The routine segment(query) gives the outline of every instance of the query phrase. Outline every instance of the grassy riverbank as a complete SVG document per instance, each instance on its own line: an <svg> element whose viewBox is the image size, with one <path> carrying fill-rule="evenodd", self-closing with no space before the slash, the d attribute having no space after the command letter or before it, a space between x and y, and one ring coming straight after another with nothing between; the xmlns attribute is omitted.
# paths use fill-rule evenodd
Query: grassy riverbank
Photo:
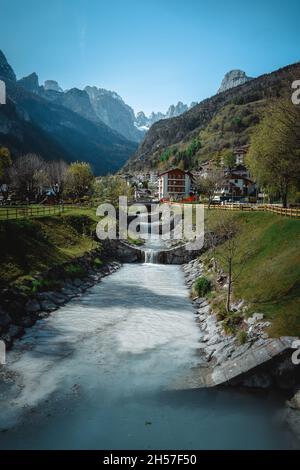
<svg viewBox="0 0 300 470"><path fill-rule="evenodd" d="M85 210L75 209L65 215L44 217L36 219L28 219L4 221L0 222L0 284L3 285L32 276L49 268L80 256L99 245L94 236L96 224L95 210Z"/></svg>
<svg viewBox="0 0 300 470"><path fill-rule="evenodd" d="M252 213L238 212L230 213L223 211L221 217L231 217L238 222L240 228L239 239L239 249L241 254L251 252L250 256L245 260L243 269L234 286L234 298L239 299L245 299L251 306L251 312L261 312L272 321L271 334L275 336L282 335L300 335L300 220L287 218L267 213ZM214 228L220 215L220 211L212 210L206 212L206 227ZM214 255L222 266L222 253L225 249L225 245L221 245Z"/></svg>

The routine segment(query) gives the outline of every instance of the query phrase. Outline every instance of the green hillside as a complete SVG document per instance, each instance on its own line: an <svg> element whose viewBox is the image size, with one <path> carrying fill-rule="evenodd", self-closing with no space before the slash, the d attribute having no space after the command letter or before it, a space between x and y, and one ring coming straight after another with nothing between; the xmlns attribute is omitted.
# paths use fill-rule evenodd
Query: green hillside
<svg viewBox="0 0 300 470"><path fill-rule="evenodd" d="M287 218L267 213L245 213L241 212L231 213L226 212L223 217L231 217L240 224L239 245L239 250L241 254L249 252L250 256L246 260L243 269L234 286L233 291L235 299L245 299L250 305L250 312L259 312L264 313L266 317L272 321L271 335L300 335L300 220ZM221 213L217 210L210 210L207 215L207 226L213 229ZM221 265L220 259L225 246L221 244L215 255ZM211 256L210 252L206 257L208 262Z"/></svg>

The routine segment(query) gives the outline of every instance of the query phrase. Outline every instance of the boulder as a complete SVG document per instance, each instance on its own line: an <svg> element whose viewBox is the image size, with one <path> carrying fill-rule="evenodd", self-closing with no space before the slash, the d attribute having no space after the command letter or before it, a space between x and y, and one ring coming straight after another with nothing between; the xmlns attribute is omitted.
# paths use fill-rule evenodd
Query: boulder
<svg viewBox="0 0 300 470"><path fill-rule="evenodd" d="M52 302L51 302L47 300L43 300L41 303L41 309L47 312L49 312L53 311L57 309L57 305Z"/></svg>
<svg viewBox="0 0 300 470"><path fill-rule="evenodd" d="M24 329L23 327L18 325L13 324L9 326L8 333L12 339L16 339L21 337L24 333Z"/></svg>
<svg viewBox="0 0 300 470"><path fill-rule="evenodd" d="M288 401L287 400L287 405L291 408L296 409L300 411L300 389L299 389L292 398Z"/></svg>
<svg viewBox="0 0 300 470"><path fill-rule="evenodd" d="M198 313L201 314L203 314L208 315L210 312L210 306L208 305L203 305L205 306L201 306L198 310Z"/></svg>
<svg viewBox="0 0 300 470"><path fill-rule="evenodd" d="M22 317L20 320L20 325L24 327L24 328L28 328L34 325L35 321L35 318L29 315L28 316Z"/></svg>
<svg viewBox="0 0 300 470"><path fill-rule="evenodd" d="M41 308L39 302L37 300L33 299L34 300L30 300L26 303L25 308L26 312L30 313L28 314L35 313L36 313L41 310Z"/></svg>

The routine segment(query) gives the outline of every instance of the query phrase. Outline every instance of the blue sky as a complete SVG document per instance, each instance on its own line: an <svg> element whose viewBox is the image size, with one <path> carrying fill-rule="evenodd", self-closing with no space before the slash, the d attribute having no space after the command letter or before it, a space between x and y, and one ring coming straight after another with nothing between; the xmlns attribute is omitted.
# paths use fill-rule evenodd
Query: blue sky
<svg viewBox="0 0 300 470"><path fill-rule="evenodd" d="M0 45L19 78L34 71L38 73L41 83L46 79L56 79L63 88L82 87L89 84L117 91L136 111L143 110L147 113L160 110L164 111L169 105L180 100L184 102L198 101L214 94L226 72L234 68L242 68L249 76L257 76L293 62L300 60L300 2L292 0L254 0L247 2L231 0L224 1L178 0L55 0L48 1L33 0L0 0Z"/></svg>

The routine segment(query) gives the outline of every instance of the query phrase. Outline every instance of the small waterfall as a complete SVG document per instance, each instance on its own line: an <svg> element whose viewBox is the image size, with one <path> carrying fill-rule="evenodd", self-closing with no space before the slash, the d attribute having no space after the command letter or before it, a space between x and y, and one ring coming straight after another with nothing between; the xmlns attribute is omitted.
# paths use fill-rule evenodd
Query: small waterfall
<svg viewBox="0 0 300 470"><path fill-rule="evenodd" d="M150 264L158 264L158 253L160 253L156 250L151 249L147 249L146 251L145 249L145 263Z"/></svg>

